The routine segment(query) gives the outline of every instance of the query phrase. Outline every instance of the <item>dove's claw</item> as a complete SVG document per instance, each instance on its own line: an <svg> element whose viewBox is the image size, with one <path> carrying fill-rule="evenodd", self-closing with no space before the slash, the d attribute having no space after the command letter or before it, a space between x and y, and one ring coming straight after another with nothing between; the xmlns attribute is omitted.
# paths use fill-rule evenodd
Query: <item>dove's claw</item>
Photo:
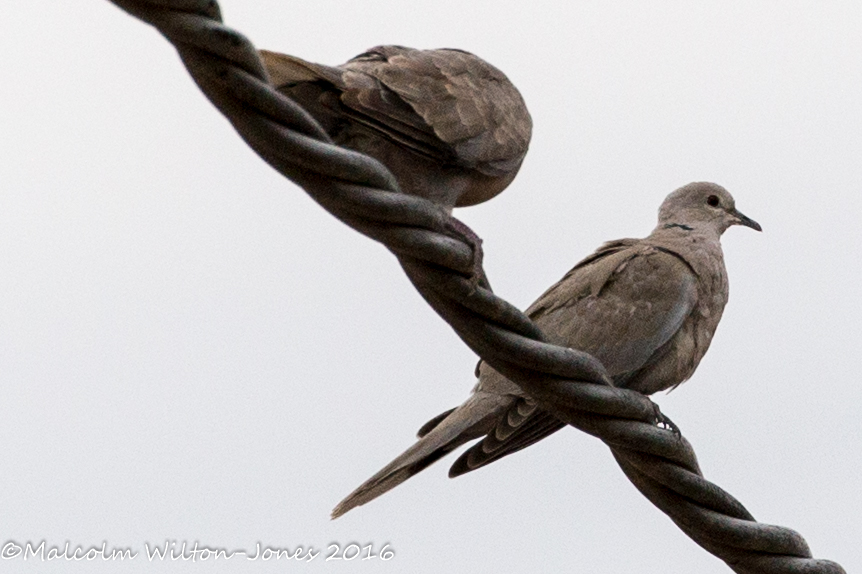
<svg viewBox="0 0 862 574"><path fill-rule="evenodd" d="M482 239L468 226L456 218L450 218L447 226L454 237L464 241L472 248L473 258L470 278L470 282L474 290L478 285L490 290L490 285L484 272L482 264L483 258Z"/></svg>
<svg viewBox="0 0 862 574"><path fill-rule="evenodd" d="M655 424L659 429L671 431L677 437L681 437L681 432L678 426L668 417L661 412L658 405L654 405Z"/></svg>

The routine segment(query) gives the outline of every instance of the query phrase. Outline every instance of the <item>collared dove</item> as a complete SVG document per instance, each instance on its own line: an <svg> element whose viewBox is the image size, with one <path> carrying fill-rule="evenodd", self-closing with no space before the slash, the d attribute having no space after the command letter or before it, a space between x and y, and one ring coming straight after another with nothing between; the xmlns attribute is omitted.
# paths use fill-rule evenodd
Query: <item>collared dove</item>
<svg viewBox="0 0 862 574"><path fill-rule="evenodd" d="M496 196L511 183L521 166L531 137L532 121L521 95L502 72L473 54L455 49L420 50L398 46L378 46L337 67L311 63L292 56L261 50L260 54L273 85L302 106L320 123L337 144L370 155L388 167L405 193L427 198L448 209L477 204Z"/></svg>
<svg viewBox="0 0 862 574"><path fill-rule="evenodd" d="M761 226L738 211L730 194L722 186L697 181L673 191L660 206L657 228L646 238L609 241L582 261L540 297L526 312L552 343L589 352L604 364L615 386L635 390L647 395L679 386L691 376L707 350L728 299L728 282L720 241L721 234L732 225L742 225L761 231ZM478 468L539 441L566 426L524 394L519 387L483 362L479 365L479 380L470 397L460 406L435 417L420 429L418 441L338 504L332 513L333 519L383 494L466 442L483 437L456 460L449 472L451 478Z"/></svg>

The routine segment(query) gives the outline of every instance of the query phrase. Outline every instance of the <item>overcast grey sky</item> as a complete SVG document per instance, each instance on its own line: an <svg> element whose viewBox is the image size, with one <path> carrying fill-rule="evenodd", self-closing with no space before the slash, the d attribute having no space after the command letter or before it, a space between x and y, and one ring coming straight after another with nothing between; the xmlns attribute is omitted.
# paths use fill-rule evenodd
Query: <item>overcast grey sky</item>
<svg viewBox="0 0 862 574"><path fill-rule="evenodd" d="M420 424L468 396L476 359L412 289L390 252L339 223L255 156L196 88L172 48L158 33L103 0L5 0L0 33L0 440L0 543L129 547L141 554L128 563L0 561L0 572L271 572L333 569L342 572L465 572L726 573L729 569L686 537L629 484L602 443L571 429L475 473L449 481L446 459L388 494L332 523L327 517L335 503L411 443ZM259 46L335 65L379 43L467 49L500 67L522 91L534 119L534 140L520 175L506 192L488 204L455 212L485 239L486 268L497 293L523 308L603 240L648 234L664 195L693 179L719 182L735 195L739 209L764 225L764 234L734 227L723 237L732 295L712 347L690 382L656 399L694 445L706 476L735 495L761 520L802 532L817 557L837 560L850 572L862 570L862 392L856 367L862 335L862 193L862 11L856 2L519 2L440 0L433 3L223 0L224 19ZM235 550L271 546L390 545L396 555L391 561L311 562L147 562L144 547L167 540Z"/></svg>

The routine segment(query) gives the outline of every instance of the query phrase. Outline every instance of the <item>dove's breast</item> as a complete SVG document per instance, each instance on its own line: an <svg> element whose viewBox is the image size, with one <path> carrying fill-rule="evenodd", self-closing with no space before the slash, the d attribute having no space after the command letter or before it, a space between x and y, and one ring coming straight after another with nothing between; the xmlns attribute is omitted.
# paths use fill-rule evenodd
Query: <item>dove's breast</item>
<svg viewBox="0 0 862 574"><path fill-rule="evenodd" d="M648 394L676 387L690 378L709 348L728 299L728 280L720 243L711 237L686 237L686 242L671 242L661 245L662 249L672 252L685 262L696 276L697 301L688 317L682 323L679 330L659 353L661 360L655 361L652 368L627 387Z"/></svg>

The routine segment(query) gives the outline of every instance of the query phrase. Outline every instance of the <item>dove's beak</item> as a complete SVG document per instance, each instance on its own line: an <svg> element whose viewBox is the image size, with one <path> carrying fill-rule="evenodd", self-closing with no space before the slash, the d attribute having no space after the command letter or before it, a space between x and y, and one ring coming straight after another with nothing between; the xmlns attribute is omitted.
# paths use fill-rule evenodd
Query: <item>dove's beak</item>
<svg viewBox="0 0 862 574"><path fill-rule="evenodd" d="M741 225L746 226L760 232L762 231L762 227L757 222L746 216L734 208L731 214L738 220L734 223Z"/></svg>

